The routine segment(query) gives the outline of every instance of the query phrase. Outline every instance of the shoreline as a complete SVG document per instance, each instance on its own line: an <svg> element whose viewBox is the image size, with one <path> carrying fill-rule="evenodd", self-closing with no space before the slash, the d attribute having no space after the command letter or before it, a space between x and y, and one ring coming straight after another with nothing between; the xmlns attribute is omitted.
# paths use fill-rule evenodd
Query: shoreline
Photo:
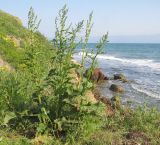
<svg viewBox="0 0 160 145"><path fill-rule="evenodd" d="M139 76L139 73L141 70L137 70L139 68L130 68L132 69L128 71L128 69L131 69L126 67L128 66L117 65L117 62L105 60L99 60L98 62L102 72L111 78L113 78L113 75L117 73L121 73L125 75L129 81L128 83L124 83L120 81L111 79L105 83L104 82L102 87L101 85L101 90L103 95L105 96L109 96L109 98L113 97L115 95L120 95L124 104L133 107L143 106L145 104L149 105L151 108L155 106L160 110L160 104L159 106L160 99L156 93L151 94L148 93L153 93L149 91L151 90L143 89L143 79L147 78L147 82L149 80L154 80L155 82L158 78L158 76L156 76L155 80L152 77L151 79L148 75L151 73L146 73L144 77L141 80L141 73ZM113 94L109 89L109 88L112 83L115 83L119 85L122 85L126 91L125 90L124 94ZM80 62L80 55L75 55L74 58L77 62ZM137 81L140 81L139 85L138 83L137 85ZM133 88L135 87L139 87L137 89ZM127 68L123 70L122 70L123 68ZM117 68L121 68L120 70ZM152 82L155 86L154 82ZM155 96L152 96L153 94ZM127 73L129 73L130 71L130 74ZM141 90L136 90L139 89ZM140 71L138 72L136 71ZM142 83L142 87L141 85ZM148 95L152 95L150 96ZM143 71L142 72L143 74Z"/></svg>
<svg viewBox="0 0 160 145"><path fill-rule="evenodd" d="M119 74L119 75L123 75L123 76L126 81L124 82L123 80L119 79L114 79L114 77L109 77L108 80L105 80L101 82L96 84L96 89L98 89L100 94L101 94L102 97L109 99L113 98L115 96L119 96L121 99L123 105L127 107L133 108L134 109L138 107L142 107L142 106L146 105L150 108L157 108L160 112L160 107L157 103L157 106L156 103L160 102L160 99L158 98L153 98L148 96L150 100L151 99L153 101L155 100L155 102L143 102L144 101L140 98L138 98L142 101L138 102L137 101L139 100L134 100L137 98L132 98L132 96L129 97L125 94L127 94L129 90L130 92L129 88L125 87L128 85L131 85L132 81L130 81L128 77L127 79L123 74ZM125 90L122 92L115 92L111 90L110 89L110 88L112 84L114 84L123 89ZM147 96L144 96L143 99L146 100L147 98ZM115 75L114 73L113 76ZM101 70L102 72L102 69Z"/></svg>

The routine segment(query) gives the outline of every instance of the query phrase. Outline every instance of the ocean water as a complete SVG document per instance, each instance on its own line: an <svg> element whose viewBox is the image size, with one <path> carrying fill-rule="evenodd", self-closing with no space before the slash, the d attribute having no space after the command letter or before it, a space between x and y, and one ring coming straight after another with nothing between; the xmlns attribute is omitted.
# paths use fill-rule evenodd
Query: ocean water
<svg viewBox="0 0 160 145"><path fill-rule="evenodd" d="M99 65L99 66L102 70L104 74L110 77L113 77L113 74L121 73L125 75L129 81L129 83L123 83L119 81L117 81L111 80L103 84L102 88L101 86L101 91L103 95L110 98L114 96L114 95L118 95L121 96L123 103L132 107L133 107L145 104L149 106L150 107L157 107L160 111L160 44L140 44L114 43L112 44L110 43L105 46L104 50L104 54L102 54L97 57ZM119 84L125 88L125 93L121 94L116 94L111 91L108 89L112 83L114 83ZM81 57L81 50L79 46L78 51L78 53L74 55L75 59L76 59L80 61ZM92 43L87 45L88 49L95 49L95 44Z"/></svg>

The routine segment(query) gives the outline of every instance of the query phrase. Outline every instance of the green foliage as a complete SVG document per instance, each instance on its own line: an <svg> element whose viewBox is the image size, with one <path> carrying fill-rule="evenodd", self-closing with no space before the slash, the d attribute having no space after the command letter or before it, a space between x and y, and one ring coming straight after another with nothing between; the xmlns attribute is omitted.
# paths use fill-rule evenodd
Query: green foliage
<svg viewBox="0 0 160 145"><path fill-rule="evenodd" d="M31 141L28 139L20 135L13 131L7 130L0 130L0 145L32 145Z"/></svg>
<svg viewBox="0 0 160 145"><path fill-rule="evenodd" d="M22 25L21 20L20 20L16 17L10 15L0 10L0 54L3 59L10 63L15 67L16 67L20 64L20 60L23 58L23 50L20 50L15 47L13 42L9 41L5 40L7 39L1 39L3 38L1 37L6 38L9 36L14 36L15 38L19 38L24 39L25 35L26 32L27 34L27 29L25 29Z"/></svg>
<svg viewBox="0 0 160 145"><path fill-rule="evenodd" d="M85 93L88 89L92 87L92 83L81 75L82 81L76 86L74 81L76 72L74 71L77 70L83 74L85 70L78 65L71 62L71 60L76 48L82 41L76 42L78 33L82 30L84 21L79 22L75 27L70 26L66 27L67 14L68 10L66 6L59 12L59 16L56 20L55 46L55 49L52 49L52 53L51 62L48 61L51 55L50 50L46 49L47 45L42 44L43 39L40 39L37 29L40 23L32 8L30 10L28 16L29 19L28 24L28 31L26 34L26 43L22 53L24 53L23 58L19 60L19 62L21 68L15 72L3 74L1 77L1 103L3 107L1 110L2 117L1 118L1 126L11 126L14 124L13 128L21 132L28 132L32 128L35 136L36 135L47 133L51 133L59 136L63 131L67 137L67 132L71 133L75 130L78 130L84 135L83 129L88 127L86 134L90 131L100 127L101 114L99 110L105 106L101 104L93 104L92 102L88 102ZM86 37L89 37L90 30L86 30L88 34ZM87 23L91 23L91 15ZM97 124L89 127L89 123ZM84 43L87 43L86 39Z"/></svg>
<svg viewBox="0 0 160 145"><path fill-rule="evenodd" d="M113 131L119 132L119 138L123 139L124 141L124 143L127 139L127 134L130 133L134 132L138 134L139 138L135 137L134 141L135 140L138 143L145 143L146 141L150 144L156 144L158 145L160 138L160 133L159 135L160 129L159 124L160 112L155 109L156 108L150 109L145 106L144 107L140 107L134 110L132 110L125 108L116 111L115 116L111 118L107 118L106 126L105 129L110 130L108 131L115 132ZM141 135L142 134L144 135Z"/></svg>
<svg viewBox="0 0 160 145"><path fill-rule="evenodd" d="M20 20L16 17L10 15L2 11L0 11L0 55L3 59L9 63L14 67L17 69L20 69L24 67L24 64L22 63L25 53L24 51L25 47L28 47L30 40L28 39L32 38L28 36L30 36L30 31L24 27L23 26ZM36 35L36 38L41 47L41 50L43 50L43 60L49 61L50 57L50 53L49 49L53 48L52 47L48 40L42 35L37 31L35 35ZM20 46L16 46L14 41L18 41L19 45ZM12 37L13 37L13 41L11 38L10 40L7 38ZM36 61L40 61L40 58L39 60ZM37 24L36 28L38 26ZM35 27L34 25L33 27Z"/></svg>
<svg viewBox="0 0 160 145"><path fill-rule="evenodd" d="M88 50L87 45L93 24L92 19L92 13L91 13L87 22L83 21L79 22L75 26L71 25L67 25L67 16L68 10L65 5L59 12L59 14L55 22L56 26L56 30L54 42L54 48L38 31L38 27L40 23L32 8L30 10L28 14L28 29L25 29L17 19L0 11L0 25L3 26L0 37L0 54L17 69L11 72L3 70L0 71L0 130L0 144L30 144L34 143L55 144L98 144L119 144L126 143L127 139L127 134L132 131L143 132L149 139L149 143L158 144L160 135L159 121L160 113L154 109L150 110L139 108L136 110L127 110L119 105L120 100L118 99L112 107L115 111L113 117L105 117L105 105L100 102L95 103L88 99L86 92L94 88L94 83L89 79L95 67L97 67L97 56L103 52L103 47L107 41L108 33L102 37L96 47L96 50ZM78 45L81 45L83 52L81 66L72 62L72 57L75 52ZM7 38L7 35L14 35L18 38L22 38L24 43L22 49L17 48L11 40ZM10 140L9 139L7 134L14 130L22 135ZM78 37L82 33L85 28L85 38ZM86 71L86 64L89 62L87 73L84 78L84 74ZM17 26L20 26L21 31L19 33ZM2 131L9 129L4 134ZM33 138L32 142L27 138ZM1 137L1 131L4 135ZM3 25L2 21L6 22ZM141 142L144 143L143 139Z"/></svg>
<svg viewBox="0 0 160 145"><path fill-rule="evenodd" d="M37 91L43 83L44 79L48 73L49 68L50 52L51 44L39 33L31 28L36 26L30 21L29 26L30 24L30 29L26 31L24 41L25 39L25 46L23 49L19 49L15 48L13 44L8 41L4 35L2 41L1 45L5 49L1 49L1 50L7 60L12 60L14 65L17 69L13 72L10 73L2 71L0 76L1 84L0 92L1 96L0 101L1 106L0 113L1 114L0 121L1 126L14 124L14 128L18 129L19 131L23 131L29 129L32 124L33 120L39 117L39 114L35 114L35 112L39 111L39 108L35 108L37 104L35 96ZM29 18L32 19L31 15L34 17L32 8L30 12ZM37 125L36 123L33 125L34 129ZM16 57L14 56L20 56L20 59ZM10 52L11 49L11 54Z"/></svg>
<svg viewBox="0 0 160 145"><path fill-rule="evenodd" d="M41 20L40 19L37 23L37 14L36 16L32 7L31 7L28 14L28 29L32 32L38 31L37 30L40 24Z"/></svg>
<svg viewBox="0 0 160 145"><path fill-rule="evenodd" d="M95 105L99 105L100 104L95 104L91 102L87 102L87 97L85 96L85 92L92 87L91 83L89 79L82 77L85 72L84 66L77 65L71 62L72 58L76 48L80 43L84 43L82 37L77 43L77 38L78 34L83 30L84 21L79 22L75 27L71 25L67 26L66 27L67 15L68 10L65 5L59 12L59 16L55 22L56 24L55 43L54 43L57 50L56 54L52 58L52 68L49 73L47 80L47 84L49 84L53 90L52 98L52 102L55 102L54 105L52 104L51 108L54 108L50 118L55 125L55 131L73 131L74 125L78 130L78 127L82 127L86 122L84 119L86 115L88 119L92 116L92 118L99 116L100 121L100 117L98 111L93 109ZM86 34L84 41L85 43L83 48L85 52L88 40L91 29L92 13L87 21ZM72 80L76 78L70 75L72 73L76 73L75 69L80 73L81 79L78 85L73 83ZM91 68L92 66L92 72L95 67L94 65L96 57L101 51L97 51L97 55L93 58L91 58L92 63ZM101 43L105 43L106 39L102 39L105 40ZM85 127L82 128L85 130ZM81 61L85 61L85 59ZM101 47L98 48L101 49ZM90 122L91 124L91 119Z"/></svg>
<svg viewBox="0 0 160 145"><path fill-rule="evenodd" d="M22 58L23 58L24 52L25 51L16 48L12 42L9 42L3 39L2 38L0 35L0 56L3 57L4 60L12 64L12 66L17 67L18 67L20 63Z"/></svg>
<svg viewBox="0 0 160 145"><path fill-rule="evenodd" d="M24 70L29 72L31 74L31 78L34 78L33 81L39 81L39 80L46 71L47 74L47 72L49 68L50 67L46 64L49 64L50 53L49 49L43 48L48 46L43 46L45 45L41 42L46 42L42 39L40 39L39 34L40 33L37 33L38 26L39 28L40 21L37 22L37 17L34 12L33 9L34 8L30 8L28 15L28 30L29 30L27 34L26 35L27 39L26 42L27 42L26 46L24 50L25 51L25 55L23 61L22 61L24 65ZM38 80L35 79L37 78ZM48 56L48 60L47 58Z"/></svg>
<svg viewBox="0 0 160 145"><path fill-rule="evenodd" d="M114 132L102 129L101 130L97 130L99 131L93 133L90 138L85 141L82 142L83 145L108 145L115 144L119 145L117 144L122 144L122 139L120 135L120 131L119 133L118 131Z"/></svg>
<svg viewBox="0 0 160 145"><path fill-rule="evenodd" d="M81 132L81 134L86 135L97 129L101 126L103 121L101 112L105 106L100 103L96 104L89 102L84 93L93 86L89 79L83 77L83 73L85 72L84 67L80 67L80 66L71 62L74 53L76 48L83 41L81 38L77 44L78 33L80 33L83 27L84 21L79 22L76 26L66 26L67 14L68 10L65 5L64 8L60 10L59 15L56 19L56 28L54 49L52 49L51 65L47 58L48 56L50 59L50 50L45 49L46 45L42 44L41 40L37 31L40 21L39 22L32 8L31 8L28 15L29 20L28 23L28 32L26 33L27 39L25 39L26 44L23 50L24 55L20 62L23 67L15 72L3 74L1 78L2 82L1 92L2 98L1 104L4 106L1 112L2 115L1 120L1 126L6 125L11 127L14 123L14 128L20 132L26 132L28 135L28 131L32 128L35 135L43 134L47 133L61 136L62 132L66 137L68 133L73 134L74 130L77 130L77 134ZM76 73L76 70L81 73L81 78L79 82L74 82ZM87 26L85 42L86 44L91 30L90 26ZM87 25L91 24L92 15L90 15ZM96 57L94 57L92 64L94 63ZM7 114L3 114L4 112L8 112ZM105 41L101 42L105 44ZM94 69L94 66L90 66ZM82 48L85 49L86 46Z"/></svg>
<svg viewBox="0 0 160 145"><path fill-rule="evenodd" d="M13 36L23 38L25 33L26 33L27 29L25 29L22 25L22 23L20 19L4 12L0 10L0 33L6 35L15 35Z"/></svg>

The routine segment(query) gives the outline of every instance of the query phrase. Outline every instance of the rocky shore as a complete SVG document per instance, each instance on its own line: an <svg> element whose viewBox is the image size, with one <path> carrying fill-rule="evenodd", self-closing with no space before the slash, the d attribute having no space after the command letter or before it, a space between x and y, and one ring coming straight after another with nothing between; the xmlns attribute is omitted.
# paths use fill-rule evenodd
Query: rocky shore
<svg viewBox="0 0 160 145"><path fill-rule="evenodd" d="M101 89L102 87L103 89L103 84L108 82L110 80L116 80L120 81L124 83L128 83L129 82L126 77L122 74L114 74L113 77L110 78L110 77L104 75L102 71L101 72L100 68L95 68L92 74L90 79L95 82L96 82L97 86L97 88ZM111 84L109 88L109 90L113 91L111 92L120 93L124 93L125 91L125 90L122 85L117 84L113 83L115 84Z"/></svg>

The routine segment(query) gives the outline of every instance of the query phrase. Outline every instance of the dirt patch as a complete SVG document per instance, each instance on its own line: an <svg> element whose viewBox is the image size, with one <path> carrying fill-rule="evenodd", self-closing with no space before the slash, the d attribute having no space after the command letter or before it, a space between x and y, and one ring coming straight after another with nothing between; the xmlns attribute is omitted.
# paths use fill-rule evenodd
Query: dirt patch
<svg viewBox="0 0 160 145"><path fill-rule="evenodd" d="M145 133L138 131L133 131L129 132L126 136L127 142L126 140L127 145L131 145L129 144L134 143L141 144L141 143L145 145L150 145L149 141L150 143L150 138L147 137Z"/></svg>

